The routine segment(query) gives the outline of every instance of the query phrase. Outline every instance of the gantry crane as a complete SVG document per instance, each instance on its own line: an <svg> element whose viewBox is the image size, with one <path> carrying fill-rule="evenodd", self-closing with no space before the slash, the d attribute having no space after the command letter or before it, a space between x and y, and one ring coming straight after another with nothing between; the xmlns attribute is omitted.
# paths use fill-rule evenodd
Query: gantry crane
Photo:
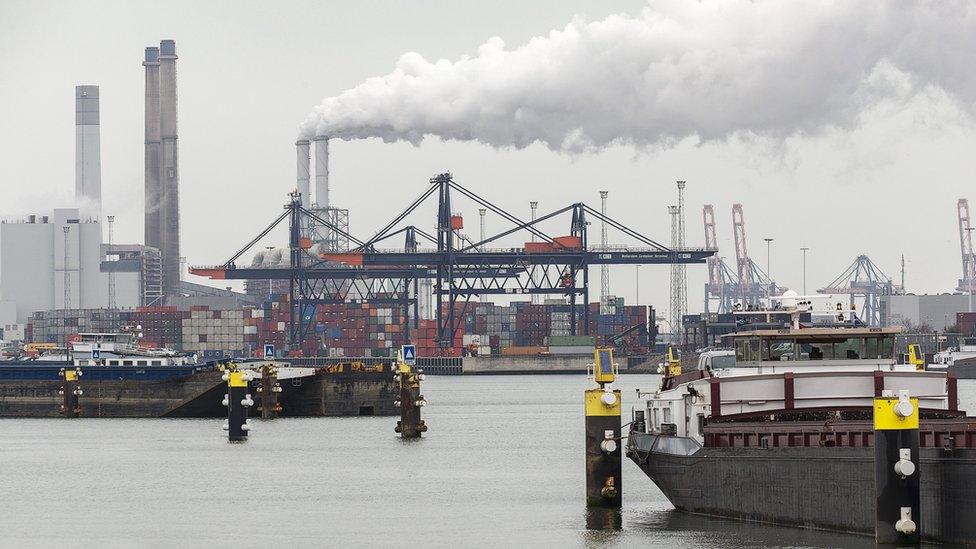
<svg viewBox="0 0 976 549"><path fill-rule="evenodd" d="M972 232L969 212L968 199L962 198L957 201L957 208L962 266L962 277L958 282L956 290L968 293L971 291L976 278L976 257L974 255L971 232Z"/></svg>
<svg viewBox="0 0 976 549"><path fill-rule="evenodd" d="M882 295L891 295L901 292L901 287L892 283L891 279L880 270L867 256L862 254L857 257L838 277L825 287L817 291L822 294L844 294L849 295L849 306L851 310L858 311L857 300L861 298L860 313L854 312L862 322L871 327L881 326L880 299Z"/></svg>
<svg viewBox="0 0 976 549"><path fill-rule="evenodd" d="M735 272L730 268L725 260L717 254L708 257L706 261L708 269L708 281L705 288L705 295L704 310L706 314L712 312L711 303L714 299L718 303L715 312L722 314L733 311L736 297L739 293L738 286L738 278ZM718 250L715 226L714 207L710 204L705 204L703 208L703 219L705 235L705 248Z"/></svg>
<svg viewBox="0 0 976 549"><path fill-rule="evenodd" d="M572 306L580 296L584 304L589 302L589 266L608 264L648 264L703 263L715 250L702 248L670 249L582 203L574 203L527 222L511 214L454 181L452 175L445 172L430 179L430 187L370 239L360 240L302 206L299 195L293 192L283 214L230 259L219 266L191 268L191 273L217 279L285 279L290 281L290 340L293 345L304 340L317 303L344 302L353 291L359 300L401 304L408 313L412 305L414 325L417 321L417 279L433 279L438 342L444 347L449 347L471 298L486 295L562 295L568 297ZM237 267L235 261L286 218L290 220L289 236L290 262L282 268ZM452 193L460 194L509 222L512 228L474 243L462 240L463 219L452 208ZM345 253L310 254L311 240L302 234L303 219L307 217L346 238L356 247ZM435 193L438 201L437 235L430 235L413 225L403 226L406 218ZM590 216L639 244L633 245L590 246L587 231ZM566 213L570 218L569 235L552 237L538 227ZM537 240L517 247L491 249L486 246L503 238L527 233ZM402 233L406 243L403 249L379 250L376 245ZM582 331L589 333L589 307L583 307ZM577 334L576 315L571 315L571 333ZM421 248L421 239L435 247ZM378 290L375 282L379 280L387 285Z"/></svg>

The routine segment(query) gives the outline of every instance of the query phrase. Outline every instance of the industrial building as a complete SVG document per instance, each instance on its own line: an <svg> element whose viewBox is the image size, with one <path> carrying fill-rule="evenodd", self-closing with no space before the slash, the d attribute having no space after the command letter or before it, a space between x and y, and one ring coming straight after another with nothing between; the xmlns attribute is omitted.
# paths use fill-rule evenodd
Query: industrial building
<svg viewBox="0 0 976 549"><path fill-rule="evenodd" d="M957 313L970 311L970 294L922 294L886 295L880 296L880 312L883 326L905 326L911 328L926 326L939 332L943 332L956 325Z"/></svg>
<svg viewBox="0 0 976 549"><path fill-rule="evenodd" d="M129 307L158 305L162 303L162 264L159 250L147 246L135 244L103 245L102 254L104 258L100 269L109 276L114 276L115 280L109 286L114 287L114 303L109 300L108 306Z"/></svg>
<svg viewBox="0 0 976 549"><path fill-rule="evenodd" d="M163 40L158 47L146 47L143 65L145 69L145 244L161 251L164 295L173 295L179 293L181 265L180 246L178 152L177 137L176 52L174 40Z"/></svg>
<svg viewBox="0 0 976 549"><path fill-rule="evenodd" d="M0 300L15 303L15 319L0 319L0 322L10 321L23 322L35 311L52 309L101 307L107 305L108 279L101 271L101 225L93 218L82 218L78 208L54 209L52 216L27 215L23 220L3 222L0 226Z"/></svg>

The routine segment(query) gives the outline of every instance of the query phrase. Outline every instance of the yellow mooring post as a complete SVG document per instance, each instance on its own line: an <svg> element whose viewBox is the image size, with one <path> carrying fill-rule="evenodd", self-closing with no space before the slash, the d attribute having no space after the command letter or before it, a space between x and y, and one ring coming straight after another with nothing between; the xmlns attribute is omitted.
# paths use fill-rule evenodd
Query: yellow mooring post
<svg viewBox="0 0 976 549"><path fill-rule="evenodd" d="M426 405L426 400L420 392L420 383L424 378L422 371L414 372L409 364L404 361L402 351L398 353L397 360L394 366L395 370L394 379L399 381L399 395L394 404L401 409L401 417L395 428L395 432L400 434L402 438L420 438L423 432L427 432L427 427L421 416L421 408Z"/></svg>
<svg viewBox="0 0 976 549"><path fill-rule="evenodd" d="M81 368L62 368L59 372L60 377L64 380L59 393L61 397L60 414L67 418L75 418L81 416L80 397L83 393L79 383L79 379L82 374Z"/></svg>
<svg viewBox="0 0 976 549"><path fill-rule="evenodd" d="M228 431L228 441L233 442L246 442L250 427L247 421L248 417L248 408L254 404L249 391L249 383L252 379L251 373L238 370L233 363L224 373L222 377L227 383L227 391L222 402L228 408L228 418L223 428Z"/></svg>
<svg viewBox="0 0 976 549"><path fill-rule="evenodd" d="M908 391L902 390L896 398L892 391L884 391L882 397L874 399L874 433L876 497L876 543L880 545L897 545L902 546L921 543L920 511L919 452L919 419L918 398L910 398Z"/></svg>
<svg viewBox="0 0 976 549"><path fill-rule="evenodd" d="M613 351L609 348L599 348L594 351L594 380L600 387L585 391L584 400L585 405L586 499L588 507L601 507L620 508L622 501L622 486L621 479L622 465L621 432L621 394L619 390L611 390L608 385L614 381L617 373L617 367L613 360Z"/></svg>

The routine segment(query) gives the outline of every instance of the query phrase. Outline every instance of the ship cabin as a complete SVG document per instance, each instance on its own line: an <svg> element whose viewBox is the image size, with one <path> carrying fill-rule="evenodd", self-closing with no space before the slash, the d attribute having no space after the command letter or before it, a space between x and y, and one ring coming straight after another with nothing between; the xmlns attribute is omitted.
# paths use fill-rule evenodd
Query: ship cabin
<svg viewBox="0 0 976 549"><path fill-rule="evenodd" d="M647 432L693 439L699 444L704 442L707 422L770 420L783 414L796 417L805 413L828 415L836 410L871 410L873 399L884 391L906 390L918 398L924 410L956 411L958 405L955 381L944 373L918 371L912 364L897 364L893 340L900 328L785 328L740 332L729 335L731 351L707 351L700 356L697 369L664 378L656 392L638 392L639 398L648 398L642 408Z"/></svg>
<svg viewBox="0 0 976 549"><path fill-rule="evenodd" d="M765 329L733 333L725 336L728 347L734 349L735 361L725 360L722 368L714 368L717 375L755 373L775 373L789 371L862 370L885 370L912 369L912 365L897 365L895 349L895 335L901 332L900 327L888 328L801 328Z"/></svg>

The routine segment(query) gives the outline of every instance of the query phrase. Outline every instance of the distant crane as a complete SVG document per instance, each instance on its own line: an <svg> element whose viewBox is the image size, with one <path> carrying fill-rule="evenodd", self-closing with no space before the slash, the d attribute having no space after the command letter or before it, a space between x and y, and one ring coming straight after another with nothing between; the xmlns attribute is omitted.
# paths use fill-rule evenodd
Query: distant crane
<svg viewBox="0 0 976 549"><path fill-rule="evenodd" d="M706 284L704 310L706 314L712 312L711 305L712 300L717 300L717 313L722 314L730 312L734 309L735 297L739 294L737 274L728 265L725 260L716 254L706 259L709 277ZM709 249L718 249L715 225L714 206L706 203L703 208L703 218L705 237L705 246Z"/></svg>
<svg viewBox="0 0 976 549"><path fill-rule="evenodd" d="M881 326L880 299L882 295L892 295L901 292L901 287L893 283L890 277L884 274L867 256L862 254L857 257L838 277L825 287L816 291L822 294L846 294L850 296L849 306L851 310L856 310L857 300L862 299L859 317L862 322L872 327Z"/></svg>
<svg viewBox="0 0 976 549"><path fill-rule="evenodd" d="M747 309L759 306L762 299L779 294L787 288L778 286L748 255L746 243L745 228L742 205L737 203L732 205L732 214L737 263L736 262L738 283L736 296L743 308Z"/></svg>
<svg viewBox="0 0 976 549"><path fill-rule="evenodd" d="M958 282L957 291L965 292L969 293L976 277L976 256L974 256L971 233L971 225L968 202L966 198L960 198L957 203L957 207L961 253L962 267L962 277Z"/></svg>

